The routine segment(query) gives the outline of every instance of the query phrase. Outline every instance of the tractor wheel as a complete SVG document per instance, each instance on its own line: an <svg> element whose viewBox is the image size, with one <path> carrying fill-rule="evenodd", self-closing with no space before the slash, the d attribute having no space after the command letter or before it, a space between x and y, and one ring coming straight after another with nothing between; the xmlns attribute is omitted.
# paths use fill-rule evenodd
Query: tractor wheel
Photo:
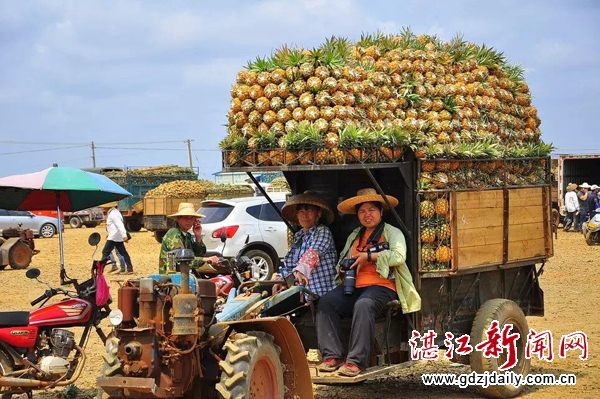
<svg viewBox="0 0 600 399"><path fill-rule="evenodd" d="M261 332L248 332L247 334L237 333L223 346L227 351L227 356L219 365L222 370L221 379L216 386L216 390L220 398L226 399L231 398L256 399L284 399L283 366L279 358L280 348L274 344L272 335Z"/></svg>
<svg viewBox="0 0 600 399"><path fill-rule="evenodd" d="M162 240L164 236L166 233L166 231L156 231L154 232L154 236L155 240L159 243L162 243Z"/></svg>
<svg viewBox="0 0 600 399"><path fill-rule="evenodd" d="M75 216L71 218L70 217L69 223L72 229L73 228L81 228L83 223L82 224L82 220L79 217Z"/></svg>
<svg viewBox="0 0 600 399"><path fill-rule="evenodd" d="M24 269L28 267L31 262L32 258L32 252L28 245L23 242L17 242L9 249L9 263L12 269Z"/></svg>
<svg viewBox="0 0 600 399"><path fill-rule="evenodd" d="M487 339L486 332L493 320L498 320L500 331L506 323L514 325L510 333L517 333L521 336L517 340L517 364L509 371L526 376L530 369L530 359L525 358L526 343L529 330L527 321L520 307L513 301L506 299L493 299L486 301L478 311L474 320L471 332L471 343L473 347ZM499 367L507 361L507 355L505 351L500 354L499 358L487 357L483 356L483 351L473 351L470 356L470 362L472 370L479 374L496 372L503 373L498 371ZM486 388L478 387L485 396L496 398L511 398L516 396L524 389L523 385L517 388L512 385L491 385Z"/></svg>

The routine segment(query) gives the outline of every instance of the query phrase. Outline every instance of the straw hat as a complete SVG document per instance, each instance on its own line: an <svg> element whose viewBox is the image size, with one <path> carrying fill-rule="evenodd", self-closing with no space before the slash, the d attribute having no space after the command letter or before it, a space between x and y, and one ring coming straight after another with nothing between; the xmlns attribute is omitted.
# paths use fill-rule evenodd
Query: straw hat
<svg viewBox="0 0 600 399"><path fill-rule="evenodd" d="M311 191L305 191L305 192L294 196L286 202L281 211L285 219L293 224L300 225L297 216L297 206L304 204L319 207L322 211L321 221L326 224L332 223L335 217L334 212L322 197Z"/></svg>
<svg viewBox="0 0 600 399"><path fill-rule="evenodd" d="M195 204L189 203L185 203L185 202L179 204L178 211L177 213L170 215L168 215L169 218L176 219L177 217L184 216L189 216L199 218L203 218L206 216L196 212L194 205Z"/></svg>
<svg viewBox="0 0 600 399"><path fill-rule="evenodd" d="M375 189L371 188L365 188L367 189L362 189L357 192L357 196L347 199L341 202L338 206L338 210L343 213L348 214L356 214L356 205L367 202L378 202L382 204L384 210L388 210L389 208L384 200L381 195L377 193ZM388 195L386 196L393 209L398 205L399 201L395 197Z"/></svg>
<svg viewBox="0 0 600 399"><path fill-rule="evenodd" d="M586 188L589 189L592 187L586 182L585 182L578 187L582 188Z"/></svg>
<svg viewBox="0 0 600 399"><path fill-rule="evenodd" d="M566 190L569 191L573 191L577 189L578 185L574 183L569 183L567 186Z"/></svg>

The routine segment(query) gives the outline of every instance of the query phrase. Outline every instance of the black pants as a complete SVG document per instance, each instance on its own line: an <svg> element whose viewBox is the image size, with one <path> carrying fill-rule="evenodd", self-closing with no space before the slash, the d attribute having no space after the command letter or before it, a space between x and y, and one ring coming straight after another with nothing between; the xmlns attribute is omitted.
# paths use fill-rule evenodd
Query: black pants
<svg viewBox="0 0 600 399"><path fill-rule="evenodd" d="M316 322L317 336L320 350L324 360L333 358L338 359L343 359L343 346L341 340L341 333L340 318L352 317L351 331L346 362L353 364L365 370L369 364L371 348L375 333L375 318L380 314L387 303L398 298L397 293L388 288L380 286L370 286L356 289L353 296L344 295L342 286L338 286L321 297L318 304Z"/></svg>
<svg viewBox="0 0 600 399"><path fill-rule="evenodd" d="M102 258L108 258L115 247L117 251L124 259L127 267L127 271L133 271L133 267L132 264L131 259L125 247L124 242L120 242L109 240L107 240L103 249L102 254ZM123 266L122 267L122 271L124 271Z"/></svg>

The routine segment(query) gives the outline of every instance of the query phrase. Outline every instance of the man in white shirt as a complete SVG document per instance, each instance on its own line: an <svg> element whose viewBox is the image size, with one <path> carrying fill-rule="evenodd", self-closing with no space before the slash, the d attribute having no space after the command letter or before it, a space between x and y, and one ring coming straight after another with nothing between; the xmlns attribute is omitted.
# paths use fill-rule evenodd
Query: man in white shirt
<svg viewBox="0 0 600 399"><path fill-rule="evenodd" d="M576 213L579 209L579 202L575 190L577 189L578 185L574 183L569 183L566 190L567 192L565 196L565 207L567 212L567 216L565 222L564 230L567 231L572 227L570 226L575 226L575 230L577 230L577 224L575 220Z"/></svg>
<svg viewBox="0 0 600 399"><path fill-rule="evenodd" d="M126 264L121 263L121 269L120 274L133 274L133 266L129 255L123 243L129 240L124 224L123 217L117 208L113 207L108 212L106 224L108 235L107 240L102 252L103 259L108 258L115 247L117 251L124 259ZM111 272L117 271L117 266L113 265Z"/></svg>

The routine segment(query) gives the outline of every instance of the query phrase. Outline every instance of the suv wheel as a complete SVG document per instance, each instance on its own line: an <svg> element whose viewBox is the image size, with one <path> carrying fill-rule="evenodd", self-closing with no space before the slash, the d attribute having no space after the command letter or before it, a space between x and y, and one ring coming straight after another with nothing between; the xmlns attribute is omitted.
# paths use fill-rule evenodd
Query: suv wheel
<svg viewBox="0 0 600 399"><path fill-rule="evenodd" d="M255 249L243 253L251 260L253 266L258 272L259 276L258 276L261 281L270 279L274 272L274 262L268 254L264 251Z"/></svg>

